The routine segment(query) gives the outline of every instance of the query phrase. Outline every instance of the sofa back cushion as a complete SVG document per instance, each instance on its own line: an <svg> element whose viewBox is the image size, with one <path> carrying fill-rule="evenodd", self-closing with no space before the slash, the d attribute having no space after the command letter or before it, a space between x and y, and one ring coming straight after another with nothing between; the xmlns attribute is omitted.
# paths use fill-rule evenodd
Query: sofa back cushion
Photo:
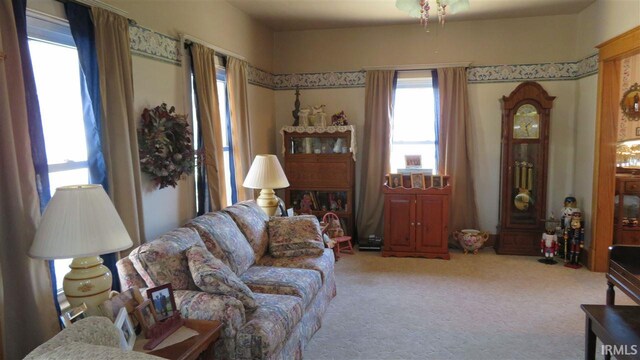
<svg viewBox="0 0 640 360"><path fill-rule="evenodd" d="M323 254L324 250L324 244L322 238L320 226L316 217L312 215L302 215L304 216L286 217L272 217L269 221L268 225L269 237L269 248L270 254L274 257L315 256L319 256Z"/></svg>
<svg viewBox="0 0 640 360"><path fill-rule="evenodd" d="M255 253L256 261L260 259L267 251L269 242L267 226L269 218L263 210L253 200L238 203L224 209L223 211L229 214L233 219L246 238Z"/></svg>
<svg viewBox="0 0 640 360"><path fill-rule="evenodd" d="M184 226L191 227L197 231L203 239L205 243L209 243L208 249L215 248L211 253L232 269L235 274L239 276L255 263L256 258L252 248L240 230L230 216L223 212L213 212L197 217Z"/></svg>
<svg viewBox="0 0 640 360"><path fill-rule="evenodd" d="M174 290L193 290L197 289L191 277L185 252L190 247L198 245L204 247L204 244L196 231L188 228L179 228L171 231L150 242L143 244L130 253L129 257L136 270L145 281L148 287L153 287L169 283L171 284Z"/></svg>
<svg viewBox="0 0 640 360"><path fill-rule="evenodd" d="M231 296L236 298L241 301L247 310L251 310L255 309L256 305L254 294L229 267L220 260L215 258L206 248L195 246L186 251L189 268L195 283L202 291L213 294Z"/></svg>

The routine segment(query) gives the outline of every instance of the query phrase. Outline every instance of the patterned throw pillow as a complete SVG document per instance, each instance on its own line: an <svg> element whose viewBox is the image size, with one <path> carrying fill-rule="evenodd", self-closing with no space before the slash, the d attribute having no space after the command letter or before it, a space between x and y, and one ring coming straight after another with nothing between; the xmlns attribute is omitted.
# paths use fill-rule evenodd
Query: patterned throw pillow
<svg viewBox="0 0 640 360"><path fill-rule="evenodd" d="M186 255L188 260L188 265L195 284L203 291L213 294L230 296L234 297L242 302L246 310L252 310L256 308L256 304L253 292L245 285L231 269L220 260L216 258L204 247L198 246L194 246L186 251Z"/></svg>
<svg viewBox="0 0 640 360"><path fill-rule="evenodd" d="M269 233L269 250L272 256L277 257L310 256L319 256L323 254L324 248L319 222L315 216L311 215L302 215L304 216L286 217L272 217L269 221L268 227Z"/></svg>

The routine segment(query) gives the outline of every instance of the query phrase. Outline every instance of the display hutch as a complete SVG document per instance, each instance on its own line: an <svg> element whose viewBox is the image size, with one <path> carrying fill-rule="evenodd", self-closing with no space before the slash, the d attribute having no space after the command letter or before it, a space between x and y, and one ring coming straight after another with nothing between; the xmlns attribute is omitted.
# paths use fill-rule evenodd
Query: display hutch
<svg viewBox="0 0 640 360"><path fill-rule="evenodd" d="M346 233L356 239L355 226L355 159L356 153L355 126L343 126L313 127L290 126L282 128L285 172L290 185L285 191L285 201L287 208L293 208L296 214L312 214L321 219L329 210L337 214Z"/></svg>
<svg viewBox="0 0 640 360"><path fill-rule="evenodd" d="M546 199L550 113L555 97L550 95L536 82L523 82L508 96L504 96L502 104L502 157L499 233L496 249L497 254L528 255L540 255L540 239L545 230L544 221L546 214Z"/></svg>
<svg viewBox="0 0 640 360"><path fill-rule="evenodd" d="M402 180L398 187L389 187L393 183L389 180L383 185L384 201L384 238L382 256L420 257L449 259L448 242L449 201L451 190L448 176L439 176L439 184L433 181L433 176L424 175L424 188L411 188L410 175L402 175Z"/></svg>
<svg viewBox="0 0 640 360"><path fill-rule="evenodd" d="M640 245L640 227L638 221L640 221L640 176L632 173L618 173L615 178L616 182L615 192L616 196L616 201L614 215L614 244L631 245Z"/></svg>

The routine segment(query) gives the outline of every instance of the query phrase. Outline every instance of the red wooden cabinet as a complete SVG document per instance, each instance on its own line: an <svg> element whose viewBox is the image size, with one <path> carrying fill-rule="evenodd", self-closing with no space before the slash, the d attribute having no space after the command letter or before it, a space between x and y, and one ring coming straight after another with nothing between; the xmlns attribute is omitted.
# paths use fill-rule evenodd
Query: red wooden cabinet
<svg viewBox="0 0 640 360"><path fill-rule="evenodd" d="M384 207L384 242L382 256L399 256L449 259L448 244L448 224L450 185L443 188L417 189L396 188L392 189L384 185L383 190L385 198Z"/></svg>

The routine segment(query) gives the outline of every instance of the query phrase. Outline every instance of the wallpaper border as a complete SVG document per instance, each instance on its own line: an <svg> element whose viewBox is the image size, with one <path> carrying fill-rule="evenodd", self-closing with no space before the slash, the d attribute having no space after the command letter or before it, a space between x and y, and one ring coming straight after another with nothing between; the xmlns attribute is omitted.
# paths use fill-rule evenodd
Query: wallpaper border
<svg viewBox="0 0 640 360"><path fill-rule="evenodd" d="M575 80L598 73L598 55L594 54L573 62L556 62L532 64L493 65L483 66L472 66L467 69L468 84L507 82L516 82L532 80L540 81ZM274 90L308 89L358 88L365 86L365 70L352 71L280 74L274 74L250 65L248 77L251 84ZM130 47L133 54L177 65L182 67L179 47L179 40L143 27L136 24L130 24Z"/></svg>

